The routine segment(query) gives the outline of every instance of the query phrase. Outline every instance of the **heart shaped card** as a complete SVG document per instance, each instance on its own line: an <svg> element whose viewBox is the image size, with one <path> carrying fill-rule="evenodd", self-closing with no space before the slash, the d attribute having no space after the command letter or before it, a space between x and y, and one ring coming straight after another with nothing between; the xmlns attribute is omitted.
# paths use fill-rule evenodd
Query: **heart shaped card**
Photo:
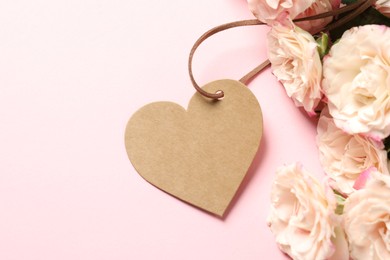
<svg viewBox="0 0 390 260"><path fill-rule="evenodd" d="M192 97L187 110L177 104L169 102L158 102L149 104L141 108L132 116L127 125L125 135L125 143L128 156L135 169L149 183L181 200L219 216L223 216L247 172L257 152L262 135L263 126L260 106L256 98L246 86L240 82L232 80L219 80L208 84L202 88L206 91L215 92L221 89L225 94L224 99L218 101L206 99L196 92Z"/></svg>

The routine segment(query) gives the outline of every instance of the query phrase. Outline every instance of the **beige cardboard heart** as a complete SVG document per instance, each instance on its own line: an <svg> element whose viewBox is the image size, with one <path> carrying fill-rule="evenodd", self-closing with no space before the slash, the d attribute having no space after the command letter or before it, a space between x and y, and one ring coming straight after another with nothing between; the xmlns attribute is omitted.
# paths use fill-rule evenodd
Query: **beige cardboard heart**
<svg viewBox="0 0 390 260"><path fill-rule="evenodd" d="M256 98L247 87L238 81L230 80L221 80L210 83L202 88L208 92L212 93L222 89L226 95L222 101L214 101L206 99L197 93L192 97L187 110L174 103L168 102L160 102L148 104L140 109L131 117L126 128L125 141L128 157L139 174L146 180L160 189L184 201L217 215L222 216L233 198L249 167L259 147L263 129L261 108Z"/></svg>

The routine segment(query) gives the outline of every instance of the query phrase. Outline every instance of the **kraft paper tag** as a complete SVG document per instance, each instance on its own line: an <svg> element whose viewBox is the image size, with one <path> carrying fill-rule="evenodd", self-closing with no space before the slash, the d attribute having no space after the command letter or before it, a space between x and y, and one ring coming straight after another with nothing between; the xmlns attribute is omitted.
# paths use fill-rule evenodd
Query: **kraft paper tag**
<svg viewBox="0 0 390 260"><path fill-rule="evenodd" d="M214 214L222 216L232 200L256 154L261 140L263 128L261 108L256 98L248 88L240 82L232 80L219 80L206 85L202 88L211 93L221 90L226 94L222 101L215 101L204 98L199 93L195 93L190 102L187 111L182 107L172 102L159 102L148 104L137 111L131 118L128 123L125 134L125 143L128 156L135 169L145 180L162 190L184 201Z"/></svg>

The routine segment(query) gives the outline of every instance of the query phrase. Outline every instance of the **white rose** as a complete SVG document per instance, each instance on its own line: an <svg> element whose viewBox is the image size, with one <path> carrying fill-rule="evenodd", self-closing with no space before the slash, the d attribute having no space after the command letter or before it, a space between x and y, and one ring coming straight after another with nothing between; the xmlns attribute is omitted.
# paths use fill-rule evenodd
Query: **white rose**
<svg viewBox="0 0 390 260"><path fill-rule="evenodd" d="M334 119L337 126L350 134L356 134L360 133L376 139L382 139L386 137L390 134L390 31L388 27L379 25L366 25L359 27L355 27L345 32L339 42L332 46L329 55L324 58L323 71L324 78L322 84L324 92L328 100L329 110Z"/></svg>
<svg viewBox="0 0 390 260"><path fill-rule="evenodd" d="M268 223L272 231L281 250L286 253L294 259L301 259L320 260L327 259L333 255L335 251L335 246L341 243L333 243L332 239L335 235L335 231L337 220L335 213L336 205L335 197L330 189L326 189L304 169L299 165L293 164L278 169L275 180L272 187L271 199L272 201L271 212L268 219ZM338 255L346 255L338 253Z"/></svg>
<svg viewBox="0 0 390 260"><path fill-rule="evenodd" d="M346 201L344 208L344 226L349 244L351 257L354 259L368 260L381 259L386 260L390 259L390 177L375 171L367 181L365 187L351 194Z"/></svg>
<svg viewBox="0 0 390 260"><path fill-rule="evenodd" d="M324 170L331 180L331 186L342 193L347 195L355 191L354 186L356 180L362 172L372 167L376 168L385 174L389 174L387 166L387 153L383 149L383 144L366 137L357 134L353 135L344 132L335 125L333 119L327 113L326 108L322 113L317 126L317 140L320 156L320 160Z"/></svg>
<svg viewBox="0 0 390 260"><path fill-rule="evenodd" d="M286 21L284 24L278 23L273 26L268 35L268 54L272 67L273 73L283 85L288 95L294 102L296 106L303 107L310 114L315 114L314 110L317 106L322 98L322 94L320 85L322 77L322 66L316 43L312 35L296 26L291 21Z"/></svg>

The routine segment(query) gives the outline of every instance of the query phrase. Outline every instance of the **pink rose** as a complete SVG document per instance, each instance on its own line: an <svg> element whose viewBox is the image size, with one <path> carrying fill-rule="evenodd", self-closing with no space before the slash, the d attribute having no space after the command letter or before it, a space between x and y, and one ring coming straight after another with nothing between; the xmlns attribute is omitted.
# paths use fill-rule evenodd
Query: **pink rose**
<svg viewBox="0 0 390 260"><path fill-rule="evenodd" d="M343 131L336 126L332 118L327 113L326 108L322 113L317 126L317 142L320 154L320 160L324 170L331 180L331 187L344 194L348 195L355 191L354 185L356 181L365 170L375 167L385 174L389 174L387 166L387 153L383 149L383 144L376 142L369 138L359 135L351 135Z"/></svg>
<svg viewBox="0 0 390 260"><path fill-rule="evenodd" d="M323 69L324 78L322 84L323 89L328 101L329 110L334 119L337 126L350 134L363 134L376 139L382 139L386 137L390 134L390 33L389 27L378 25L367 25L359 27L355 27L345 32L339 41L331 47L329 55L324 58Z"/></svg>
<svg viewBox="0 0 390 260"><path fill-rule="evenodd" d="M296 106L302 107L310 114L315 114L314 110L317 106L322 98L322 94L320 85L322 77L322 63L317 48L317 44L312 35L296 26L290 21L286 21L285 24L277 23L272 27L268 35L268 54L272 67L273 73L283 85L289 97L291 97Z"/></svg>
<svg viewBox="0 0 390 260"><path fill-rule="evenodd" d="M348 259L345 252L346 248L342 248L345 243L342 243L343 233L341 232L339 236L335 238L338 220L335 214L336 202L333 192L327 187L326 189L301 166L296 164L292 164L278 169L275 180L272 187L271 196L272 203L271 212L268 219L268 223L272 232L275 236L280 249L294 259L327 259L333 255L335 251L338 251L338 260L344 259ZM334 248L337 246L341 248Z"/></svg>
<svg viewBox="0 0 390 260"><path fill-rule="evenodd" d="M385 260L390 259L390 177L379 172L375 172L370 175L364 188L356 191L347 198L344 208L344 226L349 244L351 258L356 259L368 260L381 259Z"/></svg>

